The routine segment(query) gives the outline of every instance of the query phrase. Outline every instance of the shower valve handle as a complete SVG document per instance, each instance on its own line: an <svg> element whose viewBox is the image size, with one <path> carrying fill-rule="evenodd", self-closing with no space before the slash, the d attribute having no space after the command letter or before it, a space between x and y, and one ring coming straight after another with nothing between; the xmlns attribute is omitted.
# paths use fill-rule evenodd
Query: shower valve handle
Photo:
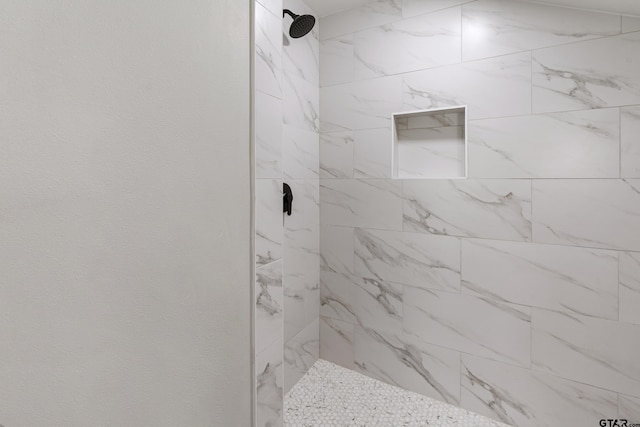
<svg viewBox="0 0 640 427"><path fill-rule="evenodd" d="M291 188L287 183L283 183L283 212L286 212L290 217L292 213L292 208L293 196Z"/></svg>

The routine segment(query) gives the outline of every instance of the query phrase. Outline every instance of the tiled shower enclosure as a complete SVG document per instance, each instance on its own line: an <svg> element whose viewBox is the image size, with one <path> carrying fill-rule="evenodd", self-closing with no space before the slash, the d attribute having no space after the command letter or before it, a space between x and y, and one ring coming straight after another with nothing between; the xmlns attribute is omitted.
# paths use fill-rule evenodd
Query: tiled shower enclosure
<svg viewBox="0 0 640 427"><path fill-rule="evenodd" d="M280 3L266 0L255 5L273 12L273 45L257 31L256 78L264 70L274 74L274 94L257 82L257 247L260 267L269 278L282 272L274 262L284 259L284 280L259 281L258 288L274 289L284 307L284 337L262 341L279 356L284 341L313 342L304 328L315 328L317 291L312 278L292 287L304 291L304 315L287 334L287 244L308 255L308 267L291 272L291 279L319 267L320 319L319 357L373 377L517 426L597 425L601 418L626 418L640 423L640 19L512 0L381 0L319 20L319 62L312 35L279 48ZM466 105L469 179L392 179L391 118L394 113ZM301 183L304 214L285 238L271 237L282 216L260 223L260 210L280 209L277 190L282 178ZM276 116L263 126L270 129L283 110L284 133L261 141L259 92L283 109L264 108ZM288 383L268 378L281 395ZM261 198L260 185L273 190L273 199ZM319 258L313 250L314 234L319 237ZM271 401L274 418L280 416L275 399ZM301 362L293 381L309 366ZM314 360L313 349L299 360ZM312 344L289 347L314 349ZM287 56L291 48L302 56ZM443 118L442 129L452 125Z"/></svg>

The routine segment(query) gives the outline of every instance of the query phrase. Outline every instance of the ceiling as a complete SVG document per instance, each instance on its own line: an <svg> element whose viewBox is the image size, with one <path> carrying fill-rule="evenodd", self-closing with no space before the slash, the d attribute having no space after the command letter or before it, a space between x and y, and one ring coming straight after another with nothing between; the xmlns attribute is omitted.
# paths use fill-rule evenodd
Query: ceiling
<svg viewBox="0 0 640 427"><path fill-rule="evenodd" d="M640 0L526 0L542 3L583 9L628 15L640 16ZM320 17L322 17L346 10L368 3L373 2L377 0L304 0Z"/></svg>

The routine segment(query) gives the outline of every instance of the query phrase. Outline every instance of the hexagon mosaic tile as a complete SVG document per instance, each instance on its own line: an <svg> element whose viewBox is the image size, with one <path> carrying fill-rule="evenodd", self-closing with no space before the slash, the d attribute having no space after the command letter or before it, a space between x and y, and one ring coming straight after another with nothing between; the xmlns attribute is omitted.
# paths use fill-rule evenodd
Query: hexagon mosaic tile
<svg viewBox="0 0 640 427"><path fill-rule="evenodd" d="M435 426L478 427L509 427L504 424L439 401L389 385L323 360L318 360L307 373L290 391L285 397L284 422L285 427L376 427L412 427Z"/></svg>

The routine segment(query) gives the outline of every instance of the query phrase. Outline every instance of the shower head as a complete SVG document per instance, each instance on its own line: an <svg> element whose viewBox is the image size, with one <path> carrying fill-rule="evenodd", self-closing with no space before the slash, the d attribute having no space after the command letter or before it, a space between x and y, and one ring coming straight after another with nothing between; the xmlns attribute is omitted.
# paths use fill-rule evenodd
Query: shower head
<svg viewBox="0 0 640 427"><path fill-rule="evenodd" d="M304 36L310 32L313 28L315 24L315 18L311 15L298 15L293 13L287 9L283 9L283 18L287 13L294 19L290 27L289 34L292 38L300 38Z"/></svg>

